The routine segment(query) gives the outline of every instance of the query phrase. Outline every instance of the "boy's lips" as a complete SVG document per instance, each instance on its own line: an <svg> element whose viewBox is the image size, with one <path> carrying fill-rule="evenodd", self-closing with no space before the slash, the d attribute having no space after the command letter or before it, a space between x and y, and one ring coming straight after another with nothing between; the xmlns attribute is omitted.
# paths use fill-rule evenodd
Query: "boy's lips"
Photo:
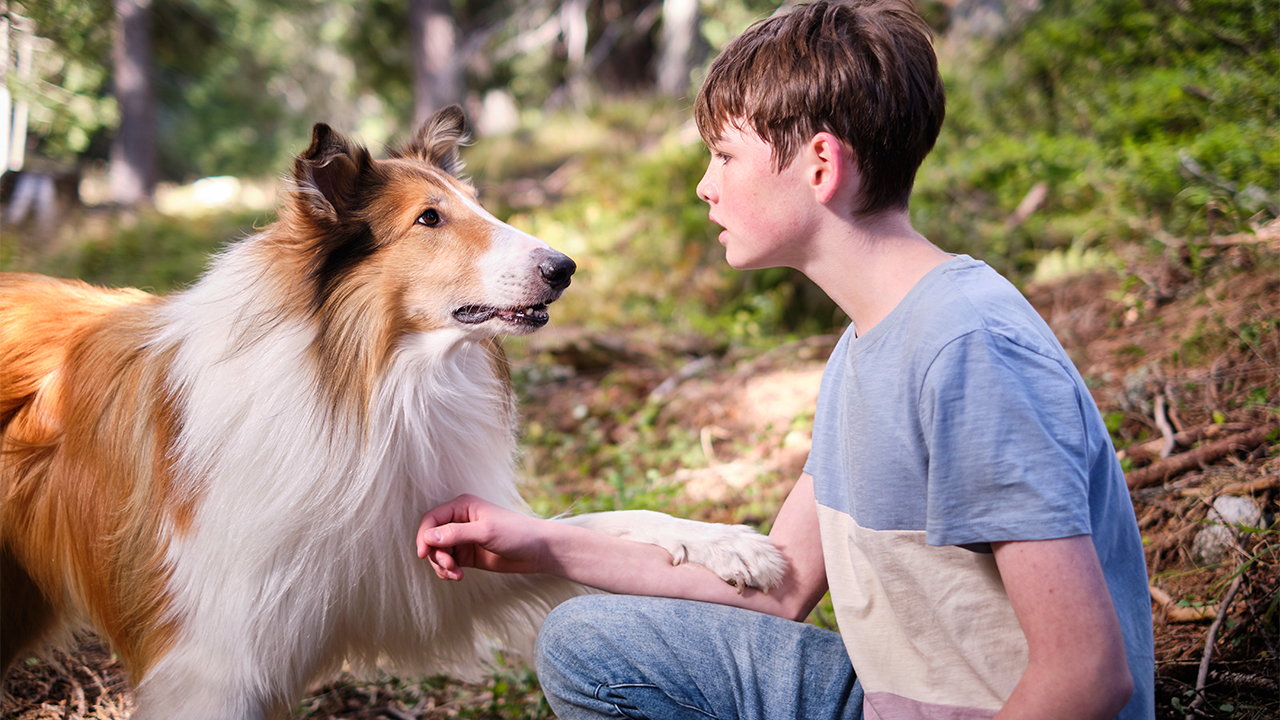
<svg viewBox="0 0 1280 720"><path fill-rule="evenodd" d="M709 215L709 220L714 224L722 228L720 233L718 235L718 241L723 245L726 241L725 236L727 231L721 223L716 220L714 216Z"/></svg>
<svg viewBox="0 0 1280 720"><path fill-rule="evenodd" d="M709 219L712 223L721 228L721 230L718 234L717 239L720 244L727 246L727 228L713 216L709 215Z"/></svg>

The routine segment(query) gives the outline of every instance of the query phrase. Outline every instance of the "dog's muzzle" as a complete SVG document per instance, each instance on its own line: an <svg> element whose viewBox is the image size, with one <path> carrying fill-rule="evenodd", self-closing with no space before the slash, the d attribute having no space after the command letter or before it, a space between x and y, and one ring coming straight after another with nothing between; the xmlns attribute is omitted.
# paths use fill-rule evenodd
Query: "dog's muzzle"
<svg viewBox="0 0 1280 720"><path fill-rule="evenodd" d="M497 319L504 324L507 332L522 334L533 331L545 325L549 319L547 305L558 299L570 284L572 276L576 270L576 264L572 259L560 252L547 248L538 250L533 258L538 275L546 285L545 290L531 299L528 305L504 308L486 305L469 305L453 310L453 319L465 325L476 325Z"/></svg>

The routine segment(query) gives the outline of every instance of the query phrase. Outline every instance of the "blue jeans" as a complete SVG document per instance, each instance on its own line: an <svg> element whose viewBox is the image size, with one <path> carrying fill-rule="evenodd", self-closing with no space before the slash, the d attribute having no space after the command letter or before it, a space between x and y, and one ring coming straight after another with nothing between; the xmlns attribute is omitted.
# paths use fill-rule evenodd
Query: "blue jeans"
<svg viewBox="0 0 1280 720"><path fill-rule="evenodd" d="M755 719L782 718L861 720L863 696L839 634L816 627L746 610L712 604L662 598L610 595L592 595L574 598L554 609L541 628L536 647L537 675L547 698L560 720L609 717L667 720L677 718Z"/></svg>

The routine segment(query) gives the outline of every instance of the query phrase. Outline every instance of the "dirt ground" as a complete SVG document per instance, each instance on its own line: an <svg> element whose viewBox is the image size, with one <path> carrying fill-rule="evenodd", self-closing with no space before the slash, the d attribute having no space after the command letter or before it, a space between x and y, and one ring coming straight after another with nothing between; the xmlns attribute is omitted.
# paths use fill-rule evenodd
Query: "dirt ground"
<svg viewBox="0 0 1280 720"><path fill-rule="evenodd" d="M1280 246L1274 244L1214 249L1195 268L1177 247L1158 259L1125 258L1126 273L1100 272L1028 287L1027 294L1058 335L1088 383L1117 440L1146 548L1155 617L1158 717L1280 718L1280 549L1275 523L1280 482ZM823 336L790 343L765 353L736 353L695 361L673 361L669 350L631 350L615 339L605 345L624 349L602 370L599 361L541 383L525 411L528 422L574 434L579 418L598 418L595 428L613 443L635 438L639 422L609 408L661 405L655 424L695 435L704 460L696 469L670 468L663 479L680 487L678 502L703 519L767 522L803 463L809 441L807 426L823 363L836 338ZM18 666L10 675L1 706L4 718L124 718L132 707L127 685L110 651L89 639L76 650ZM392 683L377 685L342 682L322 689L295 718L364 717L412 718L493 717L494 686L462 686L442 679L408 697ZM599 480L572 473L546 479L568 496L613 491ZM1211 514L1233 504L1244 511L1243 529L1226 529ZM545 458L535 447L527 460L534 471Z"/></svg>

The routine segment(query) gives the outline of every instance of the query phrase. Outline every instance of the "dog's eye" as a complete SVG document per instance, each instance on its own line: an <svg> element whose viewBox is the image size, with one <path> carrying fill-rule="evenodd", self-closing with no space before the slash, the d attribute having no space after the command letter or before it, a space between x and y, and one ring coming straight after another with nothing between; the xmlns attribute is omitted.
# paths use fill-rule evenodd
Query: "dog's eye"
<svg viewBox="0 0 1280 720"><path fill-rule="evenodd" d="M438 211L433 208L429 208L420 215L416 222L428 227L433 227L438 226L442 219Z"/></svg>

